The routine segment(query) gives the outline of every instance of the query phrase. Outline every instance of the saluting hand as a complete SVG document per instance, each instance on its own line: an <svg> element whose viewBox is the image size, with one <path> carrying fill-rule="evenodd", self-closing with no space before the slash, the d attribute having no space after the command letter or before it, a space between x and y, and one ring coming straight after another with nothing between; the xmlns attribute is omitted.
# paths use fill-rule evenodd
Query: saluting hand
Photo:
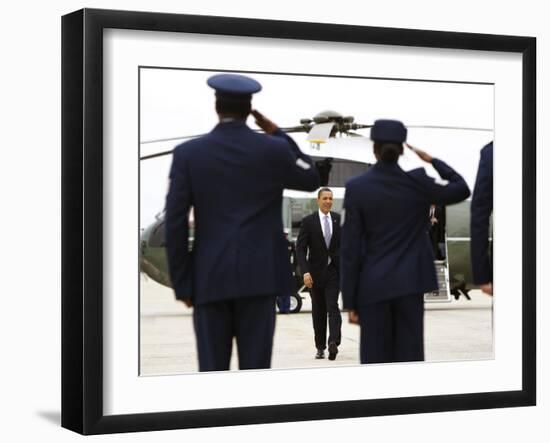
<svg viewBox="0 0 550 443"><path fill-rule="evenodd" d="M273 122L267 118L257 110L253 109L250 113L254 116L256 124L263 130L268 134L273 134L278 128L278 126Z"/></svg>
<svg viewBox="0 0 550 443"><path fill-rule="evenodd" d="M303 277L303 280L306 287L311 289L313 285L313 280L310 273L305 273Z"/></svg>
<svg viewBox="0 0 550 443"><path fill-rule="evenodd" d="M407 143L405 143L406 146L418 155L419 158L428 163L432 163L433 157L424 151L419 149L412 146Z"/></svg>

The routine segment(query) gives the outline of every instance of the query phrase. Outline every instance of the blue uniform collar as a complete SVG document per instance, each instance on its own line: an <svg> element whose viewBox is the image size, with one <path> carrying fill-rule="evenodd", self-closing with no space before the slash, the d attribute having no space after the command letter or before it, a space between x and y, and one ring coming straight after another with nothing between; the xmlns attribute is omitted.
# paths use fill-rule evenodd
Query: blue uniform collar
<svg viewBox="0 0 550 443"><path fill-rule="evenodd" d="M247 125L245 120L229 120L231 121L226 121L217 123L215 127L212 130L212 132L222 131L234 129L241 129L245 128L250 129Z"/></svg>
<svg viewBox="0 0 550 443"><path fill-rule="evenodd" d="M392 169L400 169L398 162L392 162L394 163L386 162L380 160L376 163L375 162L374 167L381 169L387 169L385 170Z"/></svg>
<svg viewBox="0 0 550 443"><path fill-rule="evenodd" d="M224 121L220 121L214 128L214 130L222 129L239 128L248 127L246 123L246 120L238 119L232 119L230 120Z"/></svg>
<svg viewBox="0 0 550 443"><path fill-rule="evenodd" d="M218 122L217 126L221 126L219 125L225 126L230 125L235 126L239 126L246 125L246 120L242 119L237 119L229 118L227 119L222 119L222 120Z"/></svg>

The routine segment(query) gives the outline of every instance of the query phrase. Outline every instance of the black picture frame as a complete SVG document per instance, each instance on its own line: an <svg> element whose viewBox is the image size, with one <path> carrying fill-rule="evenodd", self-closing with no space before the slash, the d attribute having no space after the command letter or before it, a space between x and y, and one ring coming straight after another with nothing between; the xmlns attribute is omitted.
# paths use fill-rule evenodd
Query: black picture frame
<svg viewBox="0 0 550 443"><path fill-rule="evenodd" d="M536 405L536 38L526 37L462 33L234 18L88 9L83 9L62 17L62 426L83 434L94 434L328 419ZM307 40L505 52L521 54L523 75L522 128L523 213L522 349L522 389L516 391L471 393L463 394L263 406L106 416L103 411L103 298L103 153L103 86L103 31L108 28Z"/></svg>

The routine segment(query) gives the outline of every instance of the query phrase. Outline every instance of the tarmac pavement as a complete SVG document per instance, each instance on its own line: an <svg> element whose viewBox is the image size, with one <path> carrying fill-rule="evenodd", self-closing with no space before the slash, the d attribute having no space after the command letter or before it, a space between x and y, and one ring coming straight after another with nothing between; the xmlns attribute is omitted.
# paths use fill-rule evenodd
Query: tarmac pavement
<svg viewBox="0 0 550 443"><path fill-rule="evenodd" d="M162 286L142 275L140 301L140 375L159 375L197 372L196 344L192 322L192 310L174 299L172 290ZM425 322L425 355L427 361L445 361L493 359L492 298L475 290L470 292L471 301L461 297L458 301L426 303ZM294 368L327 367L338 365L356 365L359 361L359 326L348 323L346 311L342 313L342 339L336 361L314 359L315 352L310 299L305 297L301 312L294 314L277 314L272 361L272 368ZM235 346L230 370L238 369Z"/></svg>

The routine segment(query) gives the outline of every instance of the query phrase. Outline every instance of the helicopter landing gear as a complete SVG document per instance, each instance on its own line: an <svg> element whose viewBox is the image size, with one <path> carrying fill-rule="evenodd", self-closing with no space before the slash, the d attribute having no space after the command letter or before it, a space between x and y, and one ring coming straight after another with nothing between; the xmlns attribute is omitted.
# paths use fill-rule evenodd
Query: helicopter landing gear
<svg viewBox="0 0 550 443"><path fill-rule="evenodd" d="M278 297L276 305L277 305L277 309L279 313L297 313L301 310L303 303L302 297L298 294L291 294L289 306L283 306L283 302L282 297Z"/></svg>
<svg viewBox="0 0 550 443"><path fill-rule="evenodd" d="M302 298L299 294L292 294L290 298L290 313L296 313L300 312L303 303Z"/></svg>

